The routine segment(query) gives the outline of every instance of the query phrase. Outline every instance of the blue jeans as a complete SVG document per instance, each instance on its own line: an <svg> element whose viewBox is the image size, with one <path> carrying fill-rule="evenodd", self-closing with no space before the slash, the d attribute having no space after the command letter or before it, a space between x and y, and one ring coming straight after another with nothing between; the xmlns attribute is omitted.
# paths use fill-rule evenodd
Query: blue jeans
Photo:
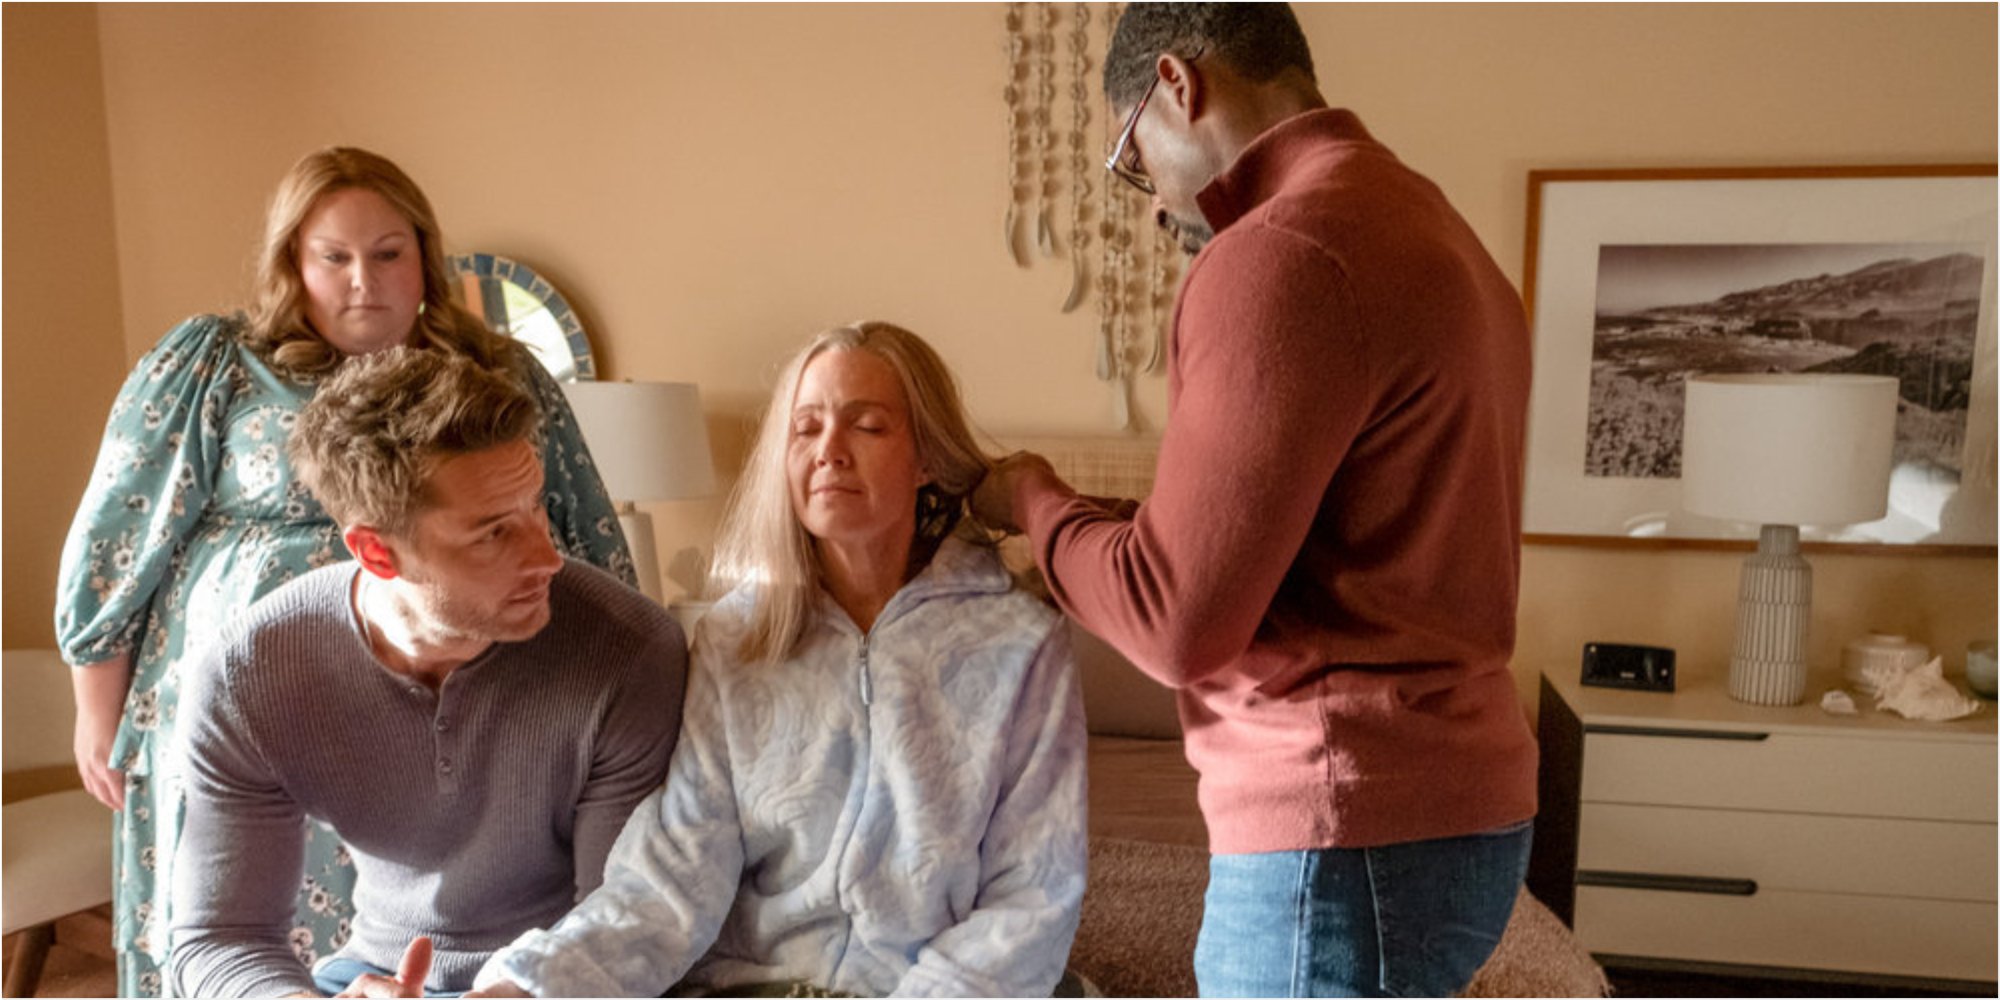
<svg viewBox="0 0 2000 1000"><path fill-rule="evenodd" d="M352 958L335 955L323 958L310 970L316 986L326 996L336 996L362 975L371 974L394 977L392 971ZM462 992L434 991L426 988L423 994L427 997L460 997Z"/></svg>
<svg viewBox="0 0 2000 1000"><path fill-rule="evenodd" d="M1465 987L1494 950L1509 920L1526 868L1533 826L1524 822L1475 835L1356 849L1332 849L1212 856L1203 920L1195 954L1195 973L1202 997L1452 996Z"/></svg>

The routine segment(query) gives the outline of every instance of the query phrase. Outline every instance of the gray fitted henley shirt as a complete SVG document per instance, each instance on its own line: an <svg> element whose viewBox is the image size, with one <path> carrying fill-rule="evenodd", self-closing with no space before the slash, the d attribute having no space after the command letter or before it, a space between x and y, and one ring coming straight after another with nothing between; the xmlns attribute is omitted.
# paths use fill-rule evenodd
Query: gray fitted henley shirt
<svg viewBox="0 0 2000 1000"><path fill-rule="evenodd" d="M463 991L490 954L527 930L552 924L601 879L604 858L633 806L661 782L678 733L686 660L683 634L662 608L594 567L571 559L552 583L550 624L528 641L496 644L449 675L438 692L382 666L372 657L348 596L358 568L350 562L314 571L258 601L191 665L180 710L187 811L173 881L169 978L182 996L267 996L315 989L288 938L301 881L306 818L330 823L346 844L356 873L352 934L339 953L392 970L415 935L431 935L436 949L428 988Z"/></svg>

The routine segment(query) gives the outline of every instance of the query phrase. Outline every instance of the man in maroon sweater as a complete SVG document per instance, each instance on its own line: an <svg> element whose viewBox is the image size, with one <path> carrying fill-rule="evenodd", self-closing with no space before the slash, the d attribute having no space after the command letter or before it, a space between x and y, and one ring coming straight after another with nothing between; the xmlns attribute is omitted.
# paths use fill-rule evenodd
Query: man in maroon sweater
<svg viewBox="0 0 2000 1000"><path fill-rule="evenodd" d="M1525 866L1535 799L1535 751L1509 670L1517 596L1519 505L1530 348L1519 297L1440 190L1373 139L1352 112L1326 108L1298 22L1284 4L1132 4L1118 24L1104 68L1107 103L1127 120L1108 167L1150 195L1157 220L1193 254L1171 337L1170 405L1153 494L1128 521L1074 493L1039 456L1017 455L998 468L974 499L983 514L1026 531L1059 605L1159 681L1175 688L1214 858L1196 966L1203 995L1448 995L1468 983L1505 928Z"/></svg>

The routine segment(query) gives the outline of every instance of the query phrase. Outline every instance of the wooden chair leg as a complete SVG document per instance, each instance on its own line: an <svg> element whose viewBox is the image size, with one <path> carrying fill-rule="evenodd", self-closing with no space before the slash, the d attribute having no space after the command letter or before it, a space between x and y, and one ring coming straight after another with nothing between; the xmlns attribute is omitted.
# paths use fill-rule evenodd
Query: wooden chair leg
<svg viewBox="0 0 2000 1000"><path fill-rule="evenodd" d="M50 922L28 928L20 932L11 963L5 972L4 993L6 997L34 997L55 932L54 923Z"/></svg>

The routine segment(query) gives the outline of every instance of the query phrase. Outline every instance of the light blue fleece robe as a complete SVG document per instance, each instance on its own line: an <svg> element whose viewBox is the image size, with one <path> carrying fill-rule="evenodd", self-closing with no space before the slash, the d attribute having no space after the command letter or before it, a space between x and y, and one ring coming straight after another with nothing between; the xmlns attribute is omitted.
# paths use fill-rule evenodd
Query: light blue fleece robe
<svg viewBox="0 0 2000 1000"><path fill-rule="evenodd" d="M681 980L684 989L802 980L838 991L877 996L1046 996L1060 978L1076 928L1086 879L1086 752L1080 686L1066 630L1053 610L1014 588L994 552L951 539L922 573L896 593L866 635L824 593L793 656L779 664L743 663L734 656L751 604L744 590L722 600L702 621L690 672L682 733L665 785L637 807L609 855L603 884L552 929L525 934L485 966L480 985L507 978L541 996L655 996Z"/></svg>

